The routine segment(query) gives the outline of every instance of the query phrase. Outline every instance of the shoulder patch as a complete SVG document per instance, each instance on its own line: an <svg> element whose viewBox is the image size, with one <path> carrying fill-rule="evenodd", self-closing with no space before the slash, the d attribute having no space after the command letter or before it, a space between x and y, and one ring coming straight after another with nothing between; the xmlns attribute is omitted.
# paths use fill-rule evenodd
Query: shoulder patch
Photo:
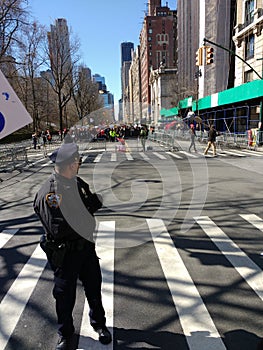
<svg viewBox="0 0 263 350"><path fill-rule="evenodd" d="M52 208L58 208L60 206L62 198L62 195L61 194L57 194L52 192L46 195L46 201L49 207Z"/></svg>

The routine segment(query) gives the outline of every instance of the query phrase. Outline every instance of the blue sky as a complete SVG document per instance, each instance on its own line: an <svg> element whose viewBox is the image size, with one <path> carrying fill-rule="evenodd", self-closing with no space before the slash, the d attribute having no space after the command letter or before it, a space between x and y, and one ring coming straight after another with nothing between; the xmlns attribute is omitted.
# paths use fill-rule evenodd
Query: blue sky
<svg viewBox="0 0 263 350"><path fill-rule="evenodd" d="M56 18L65 18L74 35L79 37L81 46L80 50L81 58L81 62L91 69L92 74L99 74L105 77L107 88L114 96L115 105L121 97L120 66L121 53L120 48L121 43L127 41L133 42L135 47L139 44L139 37L146 9L147 0L77 0L73 1L65 0L30 0L29 3L32 15L40 24L50 27L54 22ZM167 0L168 6L172 9L176 8L176 0ZM167 3L163 0L162 5Z"/></svg>

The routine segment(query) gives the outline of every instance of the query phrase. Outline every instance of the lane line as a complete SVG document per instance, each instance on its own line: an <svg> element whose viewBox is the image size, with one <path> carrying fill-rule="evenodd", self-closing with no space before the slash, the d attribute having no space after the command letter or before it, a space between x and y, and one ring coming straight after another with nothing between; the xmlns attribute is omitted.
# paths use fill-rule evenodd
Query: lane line
<svg viewBox="0 0 263 350"><path fill-rule="evenodd" d="M113 337L113 321L114 291L114 254L115 232L115 221L103 221L99 223L96 241L96 248L97 254L100 259L100 263L102 274L102 298L106 316L107 325ZM90 327L88 312L89 314L89 309L87 301L85 301L81 326L78 350L91 349L97 350L100 349L113 349L113 345L114 341L107 345L104 345L99 342L97 333Z"/></svg>
<svg viewBox="0 0 263 350"><path fill-rule="evenodd" d="M37 246L27 263L26 263L0 304L0 313L1 317L0 322L0 349L4 349L8 342L21 316L32 293L45 267L47 262L45 254L39 244Z"/></svg>
<svg viewBox="0 0 263 350"><path fill-rule="evenodd" d="M254 214L239 214L241 217L250 223L255 227L261 231L263 232L263 220L258 216Z"/></svg>
<svg viewBox="0 0 263 350"><path fill-rule="evenodd" d="M0 233L0 249L15 235L18 230L19 229L11 229L9 230L5 230Z"/></svg>
<svg viewBox="0 0 263 350"><path fill-rule="evenodd" d="M162 220L158 219L147 219L147 221L160 262L170 290L174 304L178 314L183 331L189 346L189 350L209 350L213 349L220 350L227 350L200 295L177 250Z"/></svg>
<svg viewBox="0 0 263 350"><path fill-rule="evenodd" d="M259 297L263 301L263 272L237 245L207 216L201 217L195 217L194 219L202 229L210 238L213 242L225 256L233 266L236 270L244 279Z"/></svg>

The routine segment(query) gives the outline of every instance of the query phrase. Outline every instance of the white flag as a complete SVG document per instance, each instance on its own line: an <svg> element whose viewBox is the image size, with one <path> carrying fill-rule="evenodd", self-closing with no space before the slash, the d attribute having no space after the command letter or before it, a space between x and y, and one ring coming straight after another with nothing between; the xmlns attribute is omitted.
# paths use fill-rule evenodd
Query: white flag
<svg viewBox="0 0 263 350"><path fill-rule="evenodd" d="M33 121L31 117L7 80L3 74L0 69L0 139L1 139L19 129Z"/></svg>

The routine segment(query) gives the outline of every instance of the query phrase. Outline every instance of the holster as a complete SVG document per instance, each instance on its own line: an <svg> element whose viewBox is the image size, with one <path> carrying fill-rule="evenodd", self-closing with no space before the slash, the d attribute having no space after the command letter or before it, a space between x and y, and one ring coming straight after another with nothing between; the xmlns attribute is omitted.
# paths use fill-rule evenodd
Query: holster
<svg viewBox="0 0 263 350"><path fill-rule="evenodd" d="M40 245L43 250L46 254L47 258L50 263L52 267L62 267L62 266L64 259L65 254L67 250L67 247L65 243L60 244L52 240L49 240L45 234L41 236L40 241Z"/></svg>

